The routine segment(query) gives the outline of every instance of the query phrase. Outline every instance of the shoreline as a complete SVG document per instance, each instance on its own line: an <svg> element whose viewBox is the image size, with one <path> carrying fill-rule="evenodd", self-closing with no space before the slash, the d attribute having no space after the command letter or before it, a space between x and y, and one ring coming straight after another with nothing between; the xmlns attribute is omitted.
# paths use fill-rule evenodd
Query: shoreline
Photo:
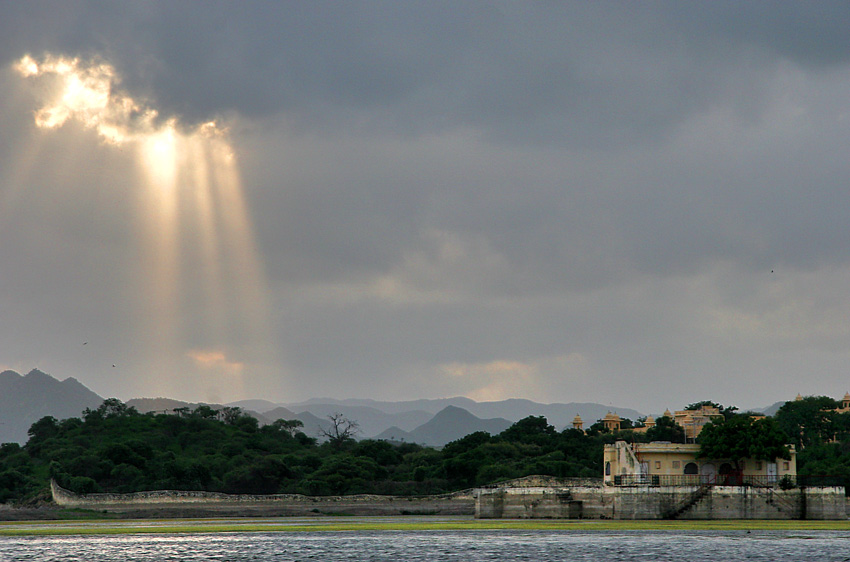
<svg viewBox="0 0 850 562"><path fill-rule="evenodd" d="M850 531L850 521L750 520L561 520L522 519L482 520L464 516L400 516L378 517L342 516L315 516L308 517L243 518L239 517L190 519L75 519L51 520L0 521L0 537L35 536L166 534L302 532L456 531L571 531L575 532L626 531Z"/></svg>

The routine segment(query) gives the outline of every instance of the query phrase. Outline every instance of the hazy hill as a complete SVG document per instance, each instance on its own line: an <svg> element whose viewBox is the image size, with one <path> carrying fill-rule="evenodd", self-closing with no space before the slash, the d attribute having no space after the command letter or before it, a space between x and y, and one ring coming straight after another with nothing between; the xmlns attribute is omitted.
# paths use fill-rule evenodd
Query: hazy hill
<svg viewBox="0 0 850 562"><path fill-rule="evenodd" d="M157 398L134 398L126 401L126 405L134 408L141 413L155 412L156 413L172 413L177 408L182 408L187 407L193 410L198 404L191 403L173 399L159 397Z"/></svg>
<svg viewBox="0 0 850 562"><path fill-rule="evenodd" d="M774 416L778 411L787 401L783 401L781 402L777 402L769 406L764 408L760 408L756 410L761 412L768 416Z"/></svg>
<svg viewBox="0 0 850 562"><path fill-rule="evenodd" d="M454 397L439 399L422 399L406 401L381 401L369 399L350 399L316 398L297 403L283 404L293 410L309 410L316 405L331 405L352 407L361 406L370 407L389 414L395 414L418 410L427 412L433 415L450 405L466 409L474 406L477 402L465 397Z"/></svg>
<svg viewBox="0 0 850 562"><path fill-rule="evenodd" d="M296 419L300 421L304 424L301 430L306 436L318 438L321 441L323 441L322 430L328 430L330 427L330 422L326 419L320 418L306 411L294 415L292 419Z"/></svg>
<svg viewBox="0 0 850 562"><path fill-rule="evenodd" d="M48 415L60 419L79 417L86 408L96 408L105 400L72 377L60 381L45 373L35 369L23 376L13 371L3 371L0 375L0 442L12 442L25 443L28 438L27 431L34 422Z"/></svg>
<svg viewBox="0 0 850 562"><path fill-rule="evenodd" d="M289 409L297 413L304 412L309 412L320 419L327 420L328 416L338 413L358 424L360 429L358 435L359 439L375 437L391 426L398 426L404 430L409 431L423 424L432 418L433 414L423 410L404 411L390 414L373 407L363 406L356 406L340 404L314 403L307 406L291 406Z"/></svg>
<svg viewBox="0 0 850 562"><path fill-rule="evenodd" d="M397 441L401 440L433 446L442 446L449 442L463 437L477 431L484 431L492 435L499 433L511 426L513 422L504 418L482 419L477 417L465 409L449 405L435 415L431 420L409 432L405 432L396 428L392 428L381 434L378 438Z"/></svg>
<svg viewBox="0 0 850 562"><path fill-rule="evenodd" d="M280 419L289 420L296 419L296 414L290 410L281 406L279 406L272 409L263 411L263 416L268 419L272 422Z"/></svg>
<svg viewBox="0 0 850 562"><path fill-rule="evenodd" d="M269 411L279 407L280 405L270 401L262 399L247 399L234 402L227 403L226 406L238 407L244 410L249 410L258 412L264 414ZM278 417L273 419L279 419Z"/></svg>
<svg viewBox="0 0 850 562"><path fill-rule="evenodd" d="M286 405L294 411L310 411L315 413L314 408L321 407L326 409L330 405L336 406L337 410L342 412L342 408L367 407L391 414L397 414L413 411L422 411L434 414L449 406L461 408L480 418L502 418L515 422L529 416L545 416L548 422L559 430L572 426L573 419L578 413L585 424L585 428L602 418L610 411L615 412L622 417L634 420L644 415L636 410L595 403L557 403L545 404L523 399L513 399L489 402L476 402L463 396L443 399L390 402L361 399L338 400L324 398ZM404 423L391 423L406 431L412 431ZM351 415L351 419L357 419L356 415ZM383 427L389 428L390 424Z"/></svg>
<svg viewBox="0 0 850 562"><path fill-rule="evenodd" d="M524 399L509 399L501 401L476 403L469 411L479 417L500 417L515 421L531 416L544 416L550 424L561 430L567 426L572 427L573 420L576 415L580 415L586 428L605 416L609 411L617 413L621 418L628 418L634 421L643 414L633 409L609 406L596 403L561 403L543 404Z"/></svg>
<svg viewBox="0 0 850 562"><path fill-rule="evenodd" d="M133 398L126 402L126 406L131 406L141 413L145 413L152 412L160 414L172 414L176 408L188 408L192 410L203 404L218 410L226 407L220 404L198 403L188 402L166 398ZM261 426L269 423L277 418L270 419L266 416L255 411L248 410L243 408L244 413L256 418Z"/></svg>
<svg viewBox="0 0 850 562"><path fill-rule="evenodd" d="M395 443L405 442L414 443L414 439L410 432L405 431L395 426L388 428L374 438L376 439L383 440Z"/></svg>

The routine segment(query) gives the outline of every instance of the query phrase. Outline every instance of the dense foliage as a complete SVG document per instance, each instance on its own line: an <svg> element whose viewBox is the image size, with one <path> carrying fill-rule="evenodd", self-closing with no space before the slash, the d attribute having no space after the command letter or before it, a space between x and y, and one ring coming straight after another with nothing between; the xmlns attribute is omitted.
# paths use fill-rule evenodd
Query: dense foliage
<svg viewBox="0 0 850 562"><path fill-rule="evenodd" d="M231 493L298 493L316 495L364 493L415 495L450 491L530 474L565 476L599 476L603 443L614 441L615 435L587 435L573 429L558 433L543 417L524 418L498 436L475 432L438 450L413 444L370 440L356 441L344 431L321 443L299 431L300 422L284 419L260 428L256 419L232 407L220 411L204 406L171 414L142 414L112 398L95 410L86 410L81 417L61 421L46 416L31 426L27 445L7 444L0 446L0 501L26 501L46 492L50 477L73 492L124 492L163 489L204 490Z"/></svg>
<svg viewBox="0 0 850 562"><path fill-rule="evenodd" d="M26 446L10 443L0 445L0 502L27 502L46 495L50 477L74 492L125 492L164 489L203 490L233 493L298 493L316 495L367 493L413 495L447 492L533 474L563 477L601 477L603 444L620 440L684 442L684 432L669 418L661 417L647 433L610 433L596 424L585 433L571 428L559 432L541 416L524 418L496 436L476 431L438 450L413 444L371 440L355 441L346 430L348 420L340 419L337 429L323 444L303 433L298 420L280 420L260 428L256 419L233 407L218 411L204 405L170 414L142 414L112 398L94 410L86 410L81 417L61 420L46 416L31 426ZM776 443L794 443L798 450L798 474L840 476L850 481L850 414L831 411L836 402L821 398L809 398L784 405L773 419L756 422L743 415L732 414L703 437L706 447L717 447L712 456L771 456L777 452ZM738 452L742 443L750 448Z"/></svg>
<svg viewBox="0 0 850 562"><path fill-rule="evenodd" d="M730 459L735 466L736 471L740 469L740 460L749 458L758 460L771 461L778 458L790 459L790 452L787 446L788 438L779 428L775 420L771 418L756 419L748 415L734 415L727 419L707 424L702 430L698 439L700 446L699 457L718 459Z"/></svg>
<svg viewBox="0 0 850 562"><path fill-rule="evenodd" d="M850 412L839 412L835 410L840 404L831 398L822 396L811 396L798 400L786 402L779 410L775 416L778 425L788 438L788 442L796 445L797 451L798 474L809 478L809 482L839 483L850 487Z"/></svg>

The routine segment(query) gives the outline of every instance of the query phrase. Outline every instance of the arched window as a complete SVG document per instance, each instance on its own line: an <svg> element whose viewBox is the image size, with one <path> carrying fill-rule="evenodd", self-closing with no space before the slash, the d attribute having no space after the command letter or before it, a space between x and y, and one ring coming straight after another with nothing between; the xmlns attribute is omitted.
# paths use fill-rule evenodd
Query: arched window
<svg viewBox="0 0 850 562"><path fill-rule="evenodd" d="M697 464L692 462L685 464L684 470L684 474L689 475L694 475L699 474L699 470Z"/></svg>
<svg viewBox="0 0 850 562"><path fill-rule="evenodd" d="M611 465L610 461L609 461L605 463L605 474L606 476L610 476L611 474Z"/></svg>

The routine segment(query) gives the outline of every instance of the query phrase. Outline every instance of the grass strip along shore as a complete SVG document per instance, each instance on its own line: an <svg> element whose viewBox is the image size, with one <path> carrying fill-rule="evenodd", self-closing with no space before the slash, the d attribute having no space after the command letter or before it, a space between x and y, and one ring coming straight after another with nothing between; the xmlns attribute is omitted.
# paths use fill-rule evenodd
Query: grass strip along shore
<svg viewBox="0 0 850 562"><path fill-rule="evenodd" d="M244 532L307 532L426 531L527 530L588 532L599 531L769 531L850 531L850 521L740 520L700 520L678 521L644 520L480 520L461 518L444 518L407 520L403 518L363 517L342 518L338 517L254 520L250 519L136 520L121 520L0 522L0 536L118 535L127 534L186 534Z"/></svg>

